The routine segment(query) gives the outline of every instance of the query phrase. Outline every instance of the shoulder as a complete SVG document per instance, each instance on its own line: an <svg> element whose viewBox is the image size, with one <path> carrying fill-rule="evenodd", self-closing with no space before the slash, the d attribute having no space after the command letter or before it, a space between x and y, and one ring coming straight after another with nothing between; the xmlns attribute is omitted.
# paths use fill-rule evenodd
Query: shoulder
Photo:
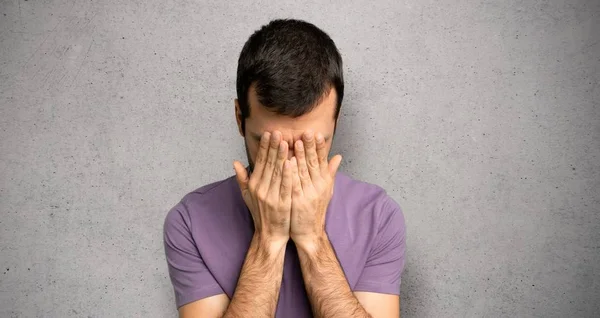
<svg viewBox="0 0 600 318"><path fill-rule="evenodd" d="M204 219L208 217L216 211L222 210L223 204L235 201L236 197L235 189L235 181L233 177L229 177L224 179L209 183L193 190L185 194L168 212L165 218L165 224L180 223L184 223L187 227L191 227L193 220Z"/></svg>
<svg viewBox="0 0 600 318"><path fill-rule="evenodd" d="M328 233L330 240L336 251L339 260L346 273L353 290L394 293L398 284L395 280L401 270L404 254L405 229L404 216L399 204L393 199L383 187L375 184L353 178L348 175L337 173L333 199L333 204L328 211L327 220Z"/></svg>
<svg viewBox="0 0 600 318"><path fill-rule="evenodd" d="M346 174L337 172L333 199L334 212L337 216L335 222L340 222L347 223L348 227L352 228L355 233L373 238L379 233L383 231L395 231L399 233L403 233L405 229L405 222L404 215L399 203L392 197L388 193L384 188L376 184L356 179Z"/></svg>
<svg viewBox="0 0 600 318"><path fill-rule="evenodd" d="M376 217L380 217L387 213L402 213L400 206L397 201L392 198L384 188L376 184L356 179L345 173L338 172L336 176L335 190L334 195L337 204L341 203L346 206L355 206L354 210L358 213L364 213L375 214Z"/></svg>

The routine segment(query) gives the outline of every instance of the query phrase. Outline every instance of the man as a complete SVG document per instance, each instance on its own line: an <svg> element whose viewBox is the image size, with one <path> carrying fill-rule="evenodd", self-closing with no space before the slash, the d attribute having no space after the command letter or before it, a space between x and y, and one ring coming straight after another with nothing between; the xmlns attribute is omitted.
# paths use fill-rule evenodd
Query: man
<svg viewBox="0 0 600 318"><path fill-rule="evenodd" d="M253 34L243 47L238 63L235 114L240 134L244 139L249 165L245 169L240 162L234 162L235 176L206 185L188 194L168 212L163 226L166 257L180 317L372 317L400 317L400 281L405 261L405 224L400 206L378 186L357 180L337 171L342 158L339 154L328 160L343 97L342 59L334 43L328 35L312 24L300 20L273 20Z"/></svg>

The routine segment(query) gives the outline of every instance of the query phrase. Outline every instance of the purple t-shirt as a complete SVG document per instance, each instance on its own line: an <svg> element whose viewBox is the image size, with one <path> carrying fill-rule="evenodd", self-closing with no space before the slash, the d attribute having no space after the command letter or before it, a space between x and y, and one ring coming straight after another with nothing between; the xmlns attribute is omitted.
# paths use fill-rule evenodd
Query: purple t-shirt
<svg viewBox="0 0 600 318"><path fill-rule="evenodd" d="M206 185L185 195L167 214L164 224L164 244L169 273L174 290L177 308L192 301L223 293L232 299L254 231L252 217L242 198L235 176ZM363 291L399 295L402 274L405 262L405 219L400 207L380 186L356 180L338 170L336 177L334 191L326 216L326 231L350 287L354 291ZM312 317L310 303L307 296L295 245L290 240L286 249L282 282L277 306L276 317Z"/></svg>

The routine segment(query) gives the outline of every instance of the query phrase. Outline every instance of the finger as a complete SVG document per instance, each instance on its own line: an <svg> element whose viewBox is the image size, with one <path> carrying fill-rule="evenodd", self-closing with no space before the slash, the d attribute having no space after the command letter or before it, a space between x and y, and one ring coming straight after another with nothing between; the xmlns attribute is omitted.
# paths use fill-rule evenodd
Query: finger
<svg viewBox="0 0 600 318"><path fill-rule="evenodd" d="M278 131L274 131L271 136L269 144L269 148L261 180L261 186L266 187L265 191L269 189L274 168L276 164L281 135Z"/></svg>
<svg viewBox="0 0 600 318"><path fill-rule="evenodd" d="M310 129L303 134L303 138L305 151L306 162L310 176L312 180L317 180L321 177L319 163L317 154L316 149L316 144L314 134Z"/></svg>
<svg viewBox="0 0 600 318"><path fill-rule="evenodd" d="M254 169L251 176L251 179L254 175L259 181L262 175L267 157L269 147L269 143L271 134L268 132L264 132L261 137L261 139L259 144L259 148L255 162Z"/></svg>
<svg viewBox="0 0 600 318"><path fill-rule="evenodd" d="M236 175L236 179L240 188L241 192L244 193L248 190L248 182L249 180L247 171L241 163L235 160L233 164Z"/></svg>
<svg viewBox="0 0 600 318"><path fill-rule="evenodd" d="M297 160L298 175L302 189L308 189L312 184L311 177L309 173L306 161L306 157L305 150L302 140L298 140L295 144L295 156Z"/></svg>
<svg viewBox="0 0 600 318"><path fill-rule="evenodd" d="M303 192L301 182L299 176L298 162L296 157L292 157L290 161L291 171L291 176L292 192L294 196L303 195Z"/></svg>
<svg viewBox="0 0 600 318"><path fill-rule="evenodd" d="M282 179L283 167L284 163L287 159L288 151L289 147L286 141L280 141L277 156L276 163L272 174L271 181L269 189L269 193L275 196L279 195Z"/></svg>
<svg viewBox="0 0 600 318"><path fill-rule="evenodd" d="M328 158L327 157L328 155L323 135L321 133L317 133L316 138L316 148L319 164L321 175L324 176L327 172L328 174L328 161L327 163Z"/></svg>
<svg viewBox="0 0 600 318"><path fill-rule="evenodd" d="M290 161L286 159L284 163L283 174L280 191L279 190L280 196L280 200L283 202L289 202L290 199L291 201L292 185L292 165Z"/></svg>

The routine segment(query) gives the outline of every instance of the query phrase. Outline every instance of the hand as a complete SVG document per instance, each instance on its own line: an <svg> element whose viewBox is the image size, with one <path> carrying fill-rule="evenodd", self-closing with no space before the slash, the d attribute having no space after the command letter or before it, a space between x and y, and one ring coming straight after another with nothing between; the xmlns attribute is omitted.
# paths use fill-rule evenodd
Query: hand
<svg viewBox="0 0 600 318"><path fill-rule="evenodd" d="M291 158L292 176L292 193L290 238L301 247L306 247L325 235L325 217L328 205L333 194L335 176L342 160L341 155L335 155L329 163L327 159L327 151L323 136L319 133L315 134L311 131L306 131L303 135L301 140L295 141L295 157Z"/></svg>
<svg viewBox="0 0 600 318"><path fill-rule="evenodd" d="M254 169L249 178L246 170L240 162L234 161L234 167L238 183L244 200L250 211L255 225L255 234L261 239L265 239L268 244L286 244L289 239L290 227L290 221L292 180L290 162L287 158L289 147L287 141L282 141L280 131L275 131L271 135L268 131L262 135Z"/></svg>

